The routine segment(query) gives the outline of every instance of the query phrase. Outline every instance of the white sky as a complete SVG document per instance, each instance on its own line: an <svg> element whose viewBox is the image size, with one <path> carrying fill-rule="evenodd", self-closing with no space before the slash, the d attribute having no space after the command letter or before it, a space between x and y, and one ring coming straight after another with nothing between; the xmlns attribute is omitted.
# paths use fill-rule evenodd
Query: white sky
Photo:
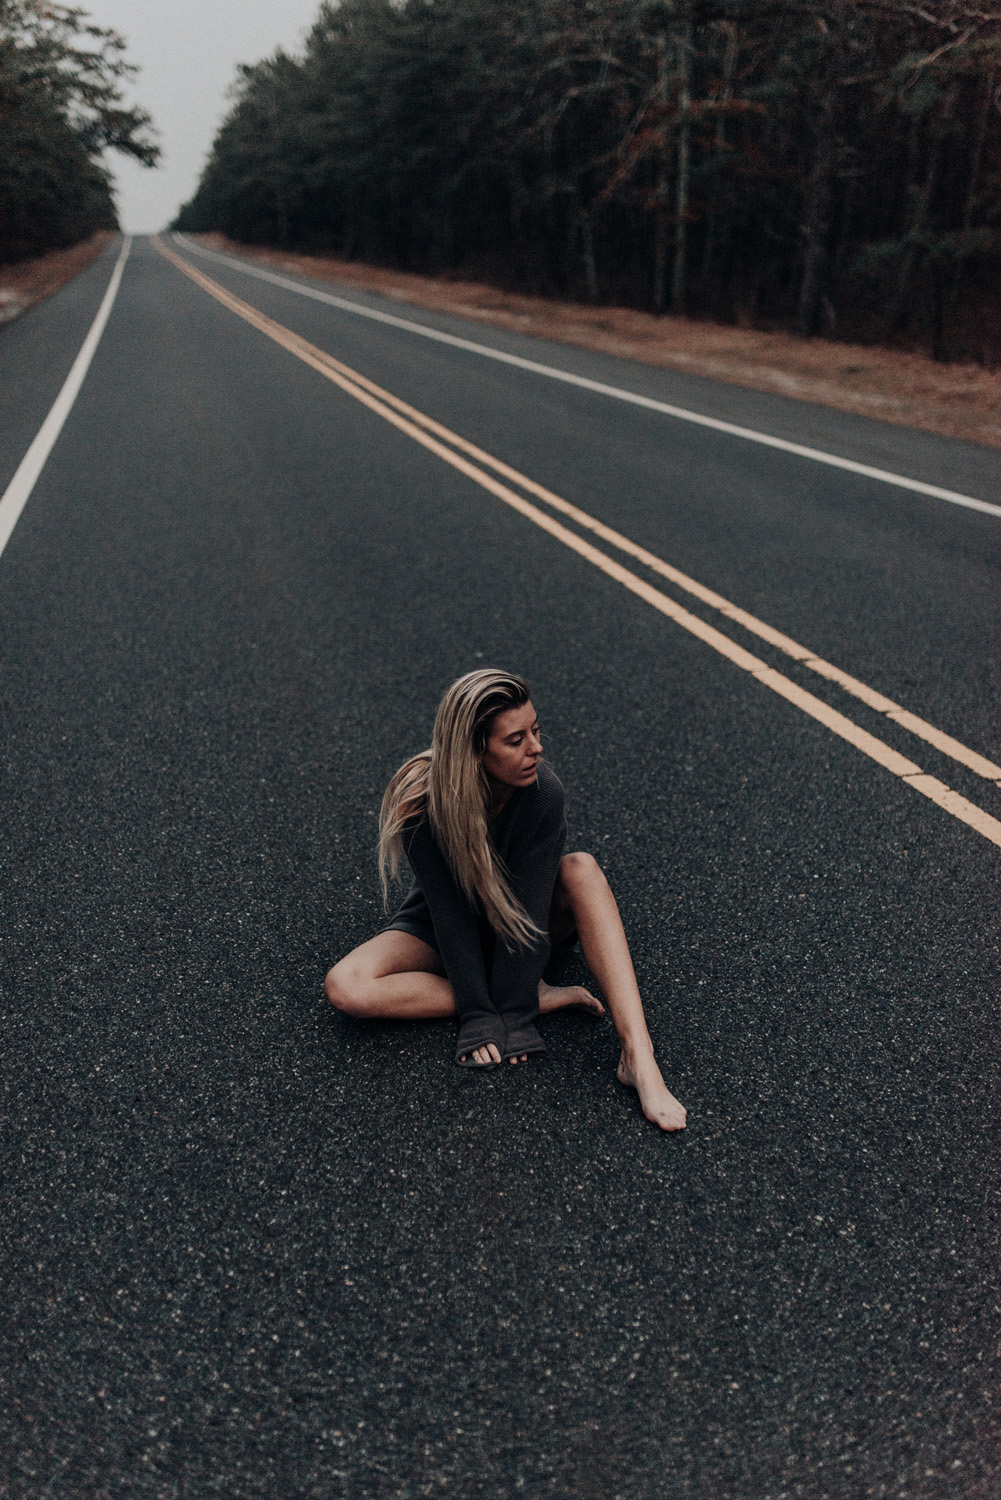
<svg viewBox="0 0 1001 1500"><path fill-rule="evenodd" d="M142 68L128 90L129 102L139 102L152 113L163 152L160 168L149 170L112 151L107 159L118 184L118 205L123 228L130 233L152 232L164 227L193 192L219 122L228 108L226 93L239 62L255 63L281 46L287 51L297 51L319 8L319 0L75 0L97 24L116 28L128 42L127 57Z"/></svg>

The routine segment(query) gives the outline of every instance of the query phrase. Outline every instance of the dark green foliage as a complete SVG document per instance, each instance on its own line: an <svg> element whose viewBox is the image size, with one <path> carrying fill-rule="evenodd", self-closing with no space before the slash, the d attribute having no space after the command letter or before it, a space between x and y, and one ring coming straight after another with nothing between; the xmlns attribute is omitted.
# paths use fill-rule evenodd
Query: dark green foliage
<svg viewBox="0 0 1001 1500"><path fill-rule="evenodd" d="M242 241L321 249L423 271L469 273L544 293L796 327L803 333L929 340L937 356L991 358L1001 346L1001 317L992 311L1001 223L1001 118L1001 11L945 0L926 6L904 0L345 0L323 5L300 58L279 54L243 71L197 192L175 222L182 230L218 229Z"/></svg>
<svg viewBox="0 0 1001 1500"><path fill-rule="evenodd" d="M88 24L83 12L29 0L0 0L0 260L8 261L78 242L98 229L117 227L117 217L102 153L111 146L153 166L159 154L148 135L149 117L143 110L121 108L120 80L134 71L123 59L124 41L113 32Z"/></svg>

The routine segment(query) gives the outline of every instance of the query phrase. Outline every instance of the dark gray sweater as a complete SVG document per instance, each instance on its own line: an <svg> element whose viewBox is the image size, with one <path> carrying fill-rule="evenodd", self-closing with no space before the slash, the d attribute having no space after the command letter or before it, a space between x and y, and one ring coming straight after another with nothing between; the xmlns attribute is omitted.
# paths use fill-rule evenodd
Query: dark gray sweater
<svg viewBox="0 0 1001 1500"><path fill-rule="evenodd" d="M456 1061L492 1040L503 1057L546 1050L534 1023L538 1012L538 985L550 951L547 931L554 888L567 837L563 786L545 764L540 764L536 784L517 789L490 827L490 835L515 897L544 934L529 947L510 948L490 927L479 903L470 903L459 888L426 820L409 824L404 831L404 845L417 882L389 927L422 934L429 913L435 941L454 992L459 1021Z"/></svg>

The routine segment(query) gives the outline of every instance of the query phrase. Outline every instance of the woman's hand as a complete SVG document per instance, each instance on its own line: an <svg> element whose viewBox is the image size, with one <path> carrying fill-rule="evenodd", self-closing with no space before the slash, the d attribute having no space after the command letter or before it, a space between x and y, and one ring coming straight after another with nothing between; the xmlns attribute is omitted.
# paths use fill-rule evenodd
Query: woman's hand
<svg viewBox="0 0 1001 1500"><path fill-rule="evenodd" d="M480 1048L473 1051L471 1055L474 1062L480 1066L499 1063L502 1061L501 1055L495 1044L491 1042ZM523 1054L520 1058L512 1057L507 1060L512 1064L527 1061L527 1054ZM460 1061L465 1062L467 1055L463 1054Z"/></svg>
<svg viewBox="0 0 1001 1500"><path fill-rule="evenodd" d="M502 1059L498 1047L491 1041L484 1046L473 1051L472 1058L477 1065L481 1066L500 1063ZM464 1063L467 1059L467 1055L463 1054L460 1060Z"/></svg>

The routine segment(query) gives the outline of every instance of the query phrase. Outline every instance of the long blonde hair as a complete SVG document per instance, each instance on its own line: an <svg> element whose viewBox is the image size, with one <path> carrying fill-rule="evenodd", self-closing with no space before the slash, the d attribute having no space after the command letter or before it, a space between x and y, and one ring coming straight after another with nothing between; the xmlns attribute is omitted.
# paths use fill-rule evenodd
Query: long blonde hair
<svg viewBox="0 0 1001 1500"><path fill-rule="evenodd" d="M389 881L397 876L403 852L402 830L413 817L425 817L460 889L471 902L478 898L493 929L511 946L530 946L542 933L511 891L489 836L488 814L493 792L482 762L493 719L501 712L523 706L531 698L528 684L521 678L496 669L478 669L459 678L446 691L437 710L431 748L405 762L390 781L382 801L379 830L379 866L384 896L388 897Z"/></svg>

